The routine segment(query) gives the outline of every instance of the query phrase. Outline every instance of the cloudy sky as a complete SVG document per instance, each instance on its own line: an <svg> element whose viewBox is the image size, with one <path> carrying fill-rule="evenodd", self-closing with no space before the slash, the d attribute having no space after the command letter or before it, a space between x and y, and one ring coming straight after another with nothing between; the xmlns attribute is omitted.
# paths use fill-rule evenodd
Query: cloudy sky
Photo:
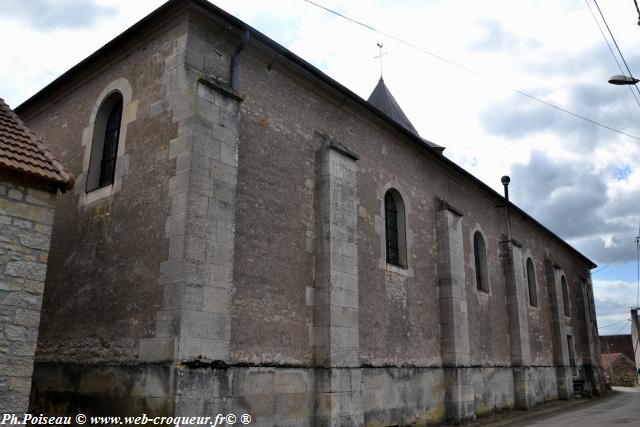
<svg viewBox="0 0 640 427"><path fill-rule="evenodd" d="M445 154L500 192L500 176L510 174L513 201L601 266L592 273L601 335L629 332L629 307L636 304L637 269L634 238L640 224L640 140L594 125L517 93L516 89L640 139L640 106L628 88L606 84L610 75L621 74L586 4L598 12L591 0L539 1L486 0L482 1L407 0L313 1L380 30L391 38L355 24L301 0L219 0L215 3L274 39L366 99L380 76L377 42L384 43L383 75L387 84L422 136L447 148ZM0 0L0 94L13 108L161 4L163 0ZM599 0L599 4L631 70L640 75L640 29L632 0ZM455 67L438 56L461 66Z"/></svg>

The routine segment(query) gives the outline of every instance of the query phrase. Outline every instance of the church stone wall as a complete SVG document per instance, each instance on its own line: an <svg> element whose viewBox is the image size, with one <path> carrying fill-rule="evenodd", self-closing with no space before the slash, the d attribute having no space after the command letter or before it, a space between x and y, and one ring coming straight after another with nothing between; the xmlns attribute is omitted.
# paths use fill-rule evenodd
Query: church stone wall
<svg viewBox="0 0 640 427"><path fill-rule="evenodd" d="M583 277L589 287L587 263L525 217L512 216L514 243L504 244L506 229L501 199L366 111L252 39L239 54L238 93L228 86L231 55L242 46L239 34L206 14L194 13L190 18L72 88L64 99L31 116L30 124L55 144L72 171L82 167L79 140L96 96L114 78L125 77L131 84L138 113L127 129L128 172L113 198L80 208L73 194L60 199L54 233L56 253L45 299L45 316L59 321L42 329L33 399L39 408L71 408L75 402L104 414L104 396L119 402L111 412L132 413L143 407L154 413L213 414L227 410L251 414L258 425L386 425L467 421L479 414L569 396L572 390L567 334L574 334L576 376L591 359L586 304L572 303L572 316L562 316L558 280L564 272L575 299ZM408 269L387 266L384 254L384 193L392 187L402 195L406 207ZM487 245L489 293L475 290L472 233L482 231ZM522 270L527 256L534 258L540 307L528 307ZM126 404L126 396L135 396L137 404Z"/></svg>
<svg viewBox="0 0 640 427"><path fill-rule="evenodd" d="M177 167L175 158L170 158L170 141L178 136L178 127L165 107L169 74L165 72L165 63L182 64L183 56L173 54L186 44L187 25L175 20L158 37L138 38L138 44L110 53L101 66L50 93L46 103L21 113L30 126L44 137L78 179L75 190L59 196L56 203L57 216L53 225L51 253L38 342L30 409L34 411L69 413L82 409L90 413L124 412L141 413L145 410L158 413L168 413L173 409L172 366L159 367L140 359L141 341L155 336L156 326L164 320L158 316L172 290L161 286L161 271L172 249L167 238L167 218L176 208L169 197L172 177ZM123 110L123 120L127 122L124 161L117 160L116 171L122 182L118 191L88 203L83 202L83 191L86 133L102 92L118 80L125 80L131 89L131 103ZM182 76L172 75L177 85Z"/></svg>
<svg viewBox="0 0 640 427"><path fill-rule="evenodd" d="M52 245L46 295L43 302L43 318L48 319L41 327L36 360L39 362L89 364L108 362L136 363L140 339L151 335L156 323L156 314L163 302L163 290L158 284L161 263L167 260L170 245L165 236L166 218L171 206L168 196L170 175L175 168L175 160L168 159L169 141L176 136L177 129L169 113L158 108L165 100L164 62L180 42L180 37L186 39L185 25L172 28L161 37L149 41L123 57L108 58L109 66L86 76L72 88L60 88L46 108L38 111L28 111L25 118L34 129L40 132L78 178L76 189L59 197L56 206L58 215L53 226ZM125 173L120 190L112 195L87 204L82 204L84 155L83 136L91 122L91 116L104 89L119 79L125 79L131 87L132 105L122 113L128 122L124 157L127 162L117 163L117 173Z"/></svg>

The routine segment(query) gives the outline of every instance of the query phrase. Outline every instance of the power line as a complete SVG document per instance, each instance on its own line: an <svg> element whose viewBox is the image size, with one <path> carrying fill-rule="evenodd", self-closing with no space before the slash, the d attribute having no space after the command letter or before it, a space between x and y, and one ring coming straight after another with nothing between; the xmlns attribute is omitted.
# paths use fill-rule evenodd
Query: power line
<svg viewBox="0 0 640 427"><path fill-rule="evenodd" d="M616 325L621 323L629 321L631 319L624 319L626 320L619 321L603 326L598 327L598 329L601 329Z"/></svg>
<svg viewBox="0 0 640 427"><path fill-rule="evenodd" d="M419 51L447 64L484 79L488 80L507 88L512 91L555 109L585 121L593 125L601 127L636 140L640 141L640 137L628 133L601 123L589 118L573 112L520 90L512 87L497 83L494 79L490 79L489 77L482 74L427 50L369 25L363 22L351 18L347 16L310 0L302 0L308 3L351 22L361 26L400 43Z"/></svg>
<svg viewBox="0 0 640 427"><path fill-rule="evenodd" d="M626 328L627 325L625 324L623 324L621 328L619 328L617 332L614 334L612 335L617 335L625 328ZM629 320L631 319L626 319Z"/></svg>
<svg viewBox="0 0 640 427"><path fill-rule="evenodd" d="M599 268L590 274L592 275L592 276L596 274L601 272L601 271L605 269L614 263L616 261L612 261Z"/></svg>
<svg viewBox="0 0 640 427"><path fill-rule="evenodd" d="M599 273L611 265L617 262L617 260L614 260L600 267L591 273L591 277L592 276ZM634 244L635 240L631 242L631 245L627 246L624 247L625 250L628 249Z"/></svg>
<svg viewBox="0 0 640 427"><path fill-rule="evenodd" d="M625 74L620 63L617 58L608 40L589 3L589 0L585 0L585 4L586 4L605 42L610 52L620 71L623 75ZM640 108L640 102L638 98L632 88L629 85L628 87L631 93Z"/></svg>
<svg viewBox="0 0 640 427"><path fill-rule="evenodd" d="M633 75L625 59L609 26L598 4L597 0L593 0L606 27L623 62L629 74L629 77L633 78ZM640 95L640 90L634 82L634 86Z"/></svg>

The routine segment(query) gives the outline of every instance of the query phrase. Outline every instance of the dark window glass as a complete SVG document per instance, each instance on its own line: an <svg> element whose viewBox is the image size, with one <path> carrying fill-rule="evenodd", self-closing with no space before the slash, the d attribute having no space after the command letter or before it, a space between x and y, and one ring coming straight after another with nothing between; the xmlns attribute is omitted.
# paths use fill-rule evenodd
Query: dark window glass
<svg viewBox="0 0 640 427"><path fill-rule="evenodd" d="M119 134L123 103L121 97L112 108L109 114L106 126L104 140L103 149L100 168L99 187L104 187L112 184L114 180Z"/></svg>
<svg viewBox="0 0 640 427"><path fill-rule="evenodd" d="M400 265L399 255L398 232L398 212L395 201L391 192L387 192L385 196L385 221L386 239L387 263L395 265Z"/></svg>
<svg viewBox="0 0 640 427"><path fill-rule="evenodd" d="M488 287L486 271L486 252L485 243L483 238L479 231L474 234L473 243L474 255L475 271L476 285L478 290L484 291L488 291Z"/></svg>
<svg viewBox="0 0 640 427"><path fill-rule="evenodd" d="M563 276L562 275L561 280L562 293L563 299L564 315L566 316L570 316L569 294L567 282L565 277Z"/></svg>
<svg viewBox="0 0 640 427"><path fill-rule="evenodd" d="M538 307L537 297L537 293L535 275L535 271L533 262L531 258L528 258L526 264L526 269L528 286L529 294L529 302L531 306Z"/></svg>
<svg viewBox="0 0 640 427"><path fill-rule="evenodd" d="M571 368L576 366L574 347L573 338L571 335L567 335L567 340L569 355L569 360Z"/></svg>

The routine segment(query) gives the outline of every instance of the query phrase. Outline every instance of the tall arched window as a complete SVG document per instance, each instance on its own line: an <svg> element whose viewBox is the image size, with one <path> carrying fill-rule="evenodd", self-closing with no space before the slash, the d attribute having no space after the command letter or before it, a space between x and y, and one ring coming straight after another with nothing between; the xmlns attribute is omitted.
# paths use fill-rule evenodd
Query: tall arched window
<svg viewBox="0 0 640 427"><path fill-rule="evenodd" d="M391 189L386 192L384 201L385 205L385 226L386 248L386 257L387 263L397 266L407 268L406 245L406 237L405 214L404 203L399 193L395 189Z"/></svg>
<svg viewBox="0 0 640 427"><path fill-rule="evenodd" d="M90 162L87 177L86 192L88 192L111 185L114 181L123 106L123 100L122 95L116 91L106 97L100 108L96 116L92 141Z"/></svg>
<svg viewBox="0 0 640 427"><path fill-rule="evenodd" d="M569 317L570 315L570 311L569 294L568 285L565 277L564 274L561 278L561 284L563 300L564 315Z"/></svg>
<svg viewBox="0 0 640 427"><path fill-rule="evenodd" d="M486 248L485 241L482 235L479 231L475 231L473 238L474 261L475 267L476 286L478 290L485 292L489 292L488 276L487 271Z"/></svg>
<svg viewBox="0 0 640 427"><path fill-rule="evenodd" d="M526 265L527 281L528 285L529 297L529 305L536 307L538 306L537 293L535 273L535 270L533 262L531 258L527 258Z"/></svg>

